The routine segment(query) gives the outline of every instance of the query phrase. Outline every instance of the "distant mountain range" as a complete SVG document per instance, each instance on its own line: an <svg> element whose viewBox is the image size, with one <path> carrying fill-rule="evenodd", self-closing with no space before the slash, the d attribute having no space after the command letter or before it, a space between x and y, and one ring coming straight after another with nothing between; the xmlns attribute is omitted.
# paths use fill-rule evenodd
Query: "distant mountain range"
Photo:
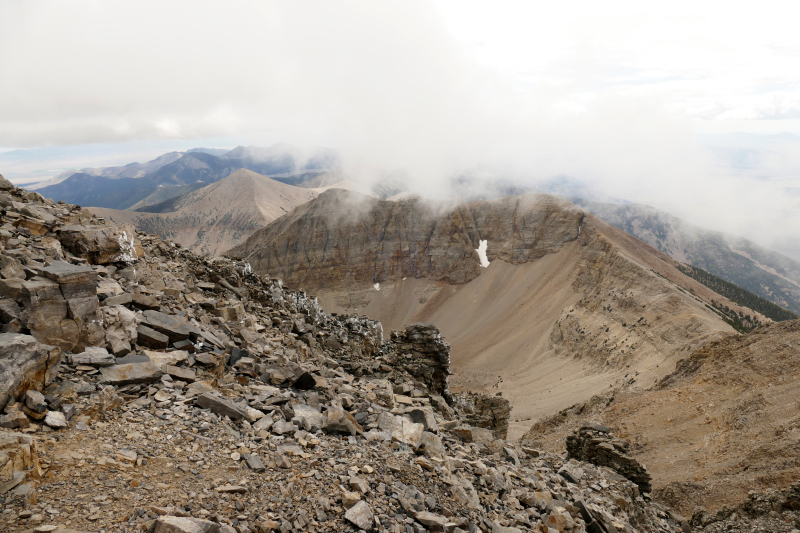
<svg viewBox="0 0 800 533"><path fill-rule="evenodd" d="M593 202L577 198L569 198L573 203L636 237L678 261L694 266L732 283L795 313L800 314L800 263L745 239L698 227L668 213L646 205L637 204L623 205Z"/></svg>
<svg viewBox="0 0 800 533"><path fill-rule="evenodd" d="M96 215L110 219L118 224L133 223L139 230L158 235L163 239L178 243L199 254L217 255L223 251L238 244L258 229L316 197L318 193L317 189L292 186L245 169L240 169L223 179L205 187L154 206L152 212L121 210L94 207L89 209Z"/></svg>
<svg viewBox="0 0 800 533"><path fill-rule="evenodd" d="M177 152L168 153L146 163L134 163L119 167L108 167L97 169L86 169L66 175L62 174L37 189L40 194L50 198L84 206L101 207L116 209L134 209L154 205L201 188L225 178L237 170L245 169L289 183L308 180L328 170L337 168L339 164L336 152L320 147L307 152L287 144L277 144L267 148L255 147L238 147L222 154L216 149L195 149L185 153Z"/></svg>
<svg viewBox="0 0 800 533"><path fill-rule="evenodd" d="M149 162L63 173L40 186L37 191L47 197L80 205L117 210L103 214L117 221L132 221L142 230L156 233L201 253L217 254L242 242L252 232L332 186L356 190L383 197L406 189L406 178L402 175L389 174L379 178L370 191L346 181L336 153L330 149L318 148L305 151L284 143L266 147L238 147L232 150L197 148L184 152L169 152ZM600 198L580 182L563 176L535 186L566 199L647 243L676 260L703 270L795 313L800 313L800 263L747 240L698 227L660 210L640 204L603 203L580 198ZM466 201L485 200L528 193L532 186L481 175L465 175L453 179L452 188ZM252 171L247 179L230 180L223 188L207 188L241 169ZM199 198L211 198L208 194L237 199L226 208ZM288 189L278 194L274 182L314 190L314 194ZM260 192L244 200L231 186ZM140 212L140 216L125 211Z"/></svg>

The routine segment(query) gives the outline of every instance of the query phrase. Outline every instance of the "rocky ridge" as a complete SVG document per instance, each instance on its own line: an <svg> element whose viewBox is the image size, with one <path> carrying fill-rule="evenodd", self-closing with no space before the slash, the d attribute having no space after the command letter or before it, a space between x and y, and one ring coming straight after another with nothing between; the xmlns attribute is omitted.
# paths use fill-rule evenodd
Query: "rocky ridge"
<svg viewBox="0 0 800 533"><path fill-rule="evenodd" d="M229 252L239 260L249 261L255 271L280 277L292 286L313 289L329 311L352 312L355 308L396 330L416 321L435 322L451 345L455 372L451 385L456 390L503 394L514 410L508 431L516 439L531 425L526 420L545 416L614 387L647 387L663 377L681 355L733 330L712 307L712 302L723 302L737 312L752 314L680 272L675 261L624 232L562 200L548 195L529 195L482 202L436 205L414 198L386 202L347 191L329 191L252 235L245 243ZM488 267L482 267L477 248L485 242Z"/></svg>
<svg viewBox="0 0 800 533"><path fill-rule="evenodd" d="M562 248L566 243L577 239L584 215L580 210L566 208L567 203L545 195L504 198L498 201L435 207L415 197L395 202L377 199L341 189L331 189L321 194L319 198L253 234L242 244L230 250L227 254L250 263L256 272L271 272L292 286L313 290L332 287L344 283L379 283L405 277L430 278L455 284L463 284L476 278L481 271L475 250L482 239L501 244L490 248L486 255L490 261L500 259L514 264L532 261ZM513 219L514 235L507 235L506 221Z"/></svg>
<svg viewBox="0 0 800 533"><path fill-rule="evenodd" d="M766 249L748 240L699 227L650 206L638 204L622 205L598 203L577 199L571 199L579 206L647 243L678 261L703 269L796 313L800 313L800 263L779 253Z"/></svg>
<svg viewBox="0 0 800 533"><path fill-rule="evenodd" d="M647 493L652 492L651 482L652 478L646 470L645 466L629 456L631 449L630 443L625 440L614 438L609 427L585 422L577 431L567 437L566 442L567 453L569 457L601 466L607 466L637 484L642 492Z"/></svg>
<svg viewBox="0 0 800 533"><path fill-rule="evenodd" d="M800 475L795 449L800 413L796 400L800 385L800 320L763 325L746 335L733 335L707 344L678 362L673 372L647 390L614 390L575 405L535 423L522 441L552 451L563 449L564 438L590 419L603 424L630 442L629 456L647 464L652 477L653 497L688 516L697 515L701 506L706 526L713 522L732 524L741 518L736 527L746 531L755 515L736 511L753 495L772 490L788 490ZM766 512L757 516L772 519L781 518ZM791 510L779 507L775 511L780 515Z"/></svg>
<svg viewBox="0 0 800 533"><path fill-rule="evenodd" d="M0 454L0 514L9 531L153 531L157 532L376 531L681 531L682 519L642 495L635 484L608 469L504 442L489 430L465 424L458 414L466 404L477 417L498 416L499 402L461 401L448 392L449 350L434 327L417 325L394 333L385 342L380 324L363 317L325 314L307 293L287 289L280 280L254 275L248 265L225 260L205 260L147 234L126 235L125 239L76 239L82 246L67 246L68 233L58 231L78 216L85 235L120 235L124 230L66 204L55 204L0 180L3 202L2 255L19 261L0 275L20 286L48 281L47 298L27 298L22 291L5 297L2 308L16 312L2 317L0 390L4 391ZM28 318L43 310L61 316L76 326L53 331ZM71 311L75 298L96 301L92 322ZM22 225L24 207L41 209L41 217ZM28 350L38 365L18 367L18 355ZM56 220L38 227L45 213ZM46 278L47 269L61 273L57 279Z"/></svg>

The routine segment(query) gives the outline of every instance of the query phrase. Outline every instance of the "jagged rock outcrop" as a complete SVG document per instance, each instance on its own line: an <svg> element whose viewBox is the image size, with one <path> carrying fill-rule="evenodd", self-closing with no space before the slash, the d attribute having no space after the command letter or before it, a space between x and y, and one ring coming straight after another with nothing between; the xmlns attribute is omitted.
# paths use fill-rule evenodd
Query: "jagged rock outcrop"
<svg viewBox="0 0 800 533"><path fill-rule="evenodd" d="M507 438L511 408L510 402L500 396L491 396L474 393L463 393L455 395L454 407L463 421L473 427L490 429L499 440Z"/></svg>
<svg viewBox="0 0 800 533"><path fill-rule="evenodd" d="M128 263L136 261L143 252L133 227L103 224L78 207L54 203L38 194L16 189L9 189L0 194L4 225L0 232L0 244L3 248L0 293L2 300L4 331L11 332L27 331L40 342L67 350L81 351L85 346L95 346L105 343L97 290L97 272L87 264Z"/></svg>
<svg viewBox="0 0 800 533"><path fill-rule="evenodd" d="M103 264L135 261L142 253L141 244L138 242L134 225L126 224L118 226L94 224L89 225L81 224L79 225L66 225L58 228L57 233L62 246L77 256L88 260L90 264Z"/></svg>
<svg viewBox="0 0 800 533"><path fill-rule="evenodd" d="M426 385L432 395L448 396L448 377L450 373L450 347L443 339L438 329L434 324L411 324L403 331L392 332L391 340L393 344L392 348L396 355L388 363L394 368L403 370Z"/></svg>
<svg viewBox="0 0 800 533"><path fill-rule="evenodd" d="M586 422L578 431L567 437L566 442L566 447L569 458L611 468L624 477L637 484L641 492L648 493L652 490L651 483L652 479L644 466L628 455L631 450L630 443L624 440L615 438L608 427L597 424Z"/></svg>

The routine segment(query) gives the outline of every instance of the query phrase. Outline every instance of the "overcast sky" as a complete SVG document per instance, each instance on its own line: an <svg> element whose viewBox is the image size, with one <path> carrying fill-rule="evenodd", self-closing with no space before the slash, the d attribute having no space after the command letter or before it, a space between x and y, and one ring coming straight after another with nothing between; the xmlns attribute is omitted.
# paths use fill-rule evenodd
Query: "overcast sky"
<svg viewBox="0 0 800 533"><path fill-rule="evenodd" d="M480 2L445 0L434 2L279 2L13 2L0 2L0 153L0 172L18 183L43 179L67 168L126 163L196 146L227 147L288 142L303 146L324 145L339 150L351 175L367 179L386 169L405 168L418 188L433 191L454 172L482 168L533 181L566 174L610 196L648 203L709 227L740 234L800 257L800 109L800 34L785 2L759 2L758 8L719 2Z"/></svg>

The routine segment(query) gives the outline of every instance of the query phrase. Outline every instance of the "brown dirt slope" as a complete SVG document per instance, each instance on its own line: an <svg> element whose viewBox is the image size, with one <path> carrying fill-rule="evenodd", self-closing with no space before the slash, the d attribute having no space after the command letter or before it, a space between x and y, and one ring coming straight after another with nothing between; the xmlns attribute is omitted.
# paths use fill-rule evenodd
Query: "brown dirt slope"
<svg viewBox="0 0 800 533"><path fill-rule="evenodd" d="M510 197L488 202L433 207L415 198L393 202L367 198L345 191L330 191L259 231L230 253L249 261L256 271L284 279L289 285L313 291L329 311L362 313L382 321L386 329L396 329L415 321L435 322L452 347L453 390L479 390L502 393L514 405L509 437L520 437L534 420L616 387L650 387L672 369L676 360L705 343L733 330L705 305L723 298L679 272L672 259L616 228L556 198L545 195ZM480 240L488 240L489 268L481 268L476 249Z"/></svg>
<svg viewBox="0 0 800 533"><path fill-rule="evenodd" d="M116 223L134 223L139 231L157 234L164 239L178 243L196 253L216 256L225 250L241 242L252 233L298 206L315 198L318 194L315 190L287 185L242 168L220 181L186 195L181 200L176 211L168 213L145 213L99 208L89 208L94 214L110 219Z"/></svg>
<svg viewBox="0 0 800 533"><path fill-rule="evenodd" d="M785 487L800 477L800 459L797 454L800 430L800 321L789 321L763 326L746 335L732 335L704 346L679 362L675 371L650 390L624 392L595 398L533 426L525 438L539 441L552 450L563 449L563 436L584 420L600 421L636 444L633 456L646 464L653 477L656 497L689 515L697 504L712 510L740 503L750 490Z"/></svg>

